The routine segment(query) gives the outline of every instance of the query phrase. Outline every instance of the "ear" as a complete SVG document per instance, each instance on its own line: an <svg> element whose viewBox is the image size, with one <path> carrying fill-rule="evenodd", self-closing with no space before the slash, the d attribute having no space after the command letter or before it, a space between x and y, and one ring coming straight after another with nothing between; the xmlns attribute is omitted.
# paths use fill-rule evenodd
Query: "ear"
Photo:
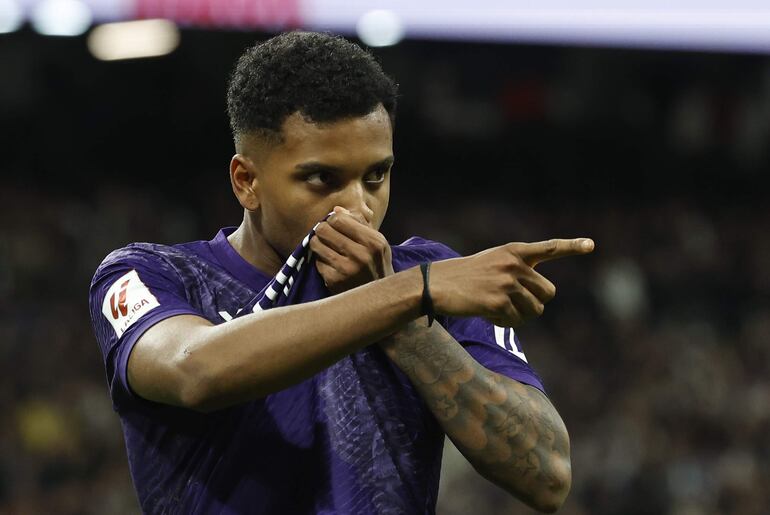
<svg viewBox="0 0 770 515"><path fill-rule="evenodd" d="M257 178L256 168L252 160L242 154L235 154L232 158L230 164L230 175L231 185L234 193L242 207L249 211L254 211L260 206L259 185Z"/></svg>

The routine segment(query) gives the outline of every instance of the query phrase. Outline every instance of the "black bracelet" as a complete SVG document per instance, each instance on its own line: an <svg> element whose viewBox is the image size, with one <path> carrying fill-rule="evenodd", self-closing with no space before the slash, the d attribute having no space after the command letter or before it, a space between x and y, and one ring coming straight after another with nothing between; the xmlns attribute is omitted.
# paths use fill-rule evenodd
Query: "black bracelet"
<svg viewBox="0 0 770 515"><path fill-rule="evenodd" d="M420 269L422 274L423 280L422 307L422 314L428 316L428 326L431 327L435 318L435 314L433 302L429 289L429 275L431 262L424 262L420 264Z"/></svg>

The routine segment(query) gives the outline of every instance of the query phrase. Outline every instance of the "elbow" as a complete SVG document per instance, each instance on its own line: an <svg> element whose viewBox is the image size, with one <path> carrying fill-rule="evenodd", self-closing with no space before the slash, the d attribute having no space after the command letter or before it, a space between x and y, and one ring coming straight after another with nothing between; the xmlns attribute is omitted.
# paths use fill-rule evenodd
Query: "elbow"
<svg viewBox="0 0 770 515"><path fill-rule="evenodd" d="M560 491L551 491L546 494L541 496L530 503L530 506L537 511L543 513L554 513L560 509L565 501L569 490L568 488Z"/></svg>
<svg viewBox="0 0 770 515"><path fill-rule="evenodd" d="M528 504L534 509L543 513L553 513L560 509L566 500L571 487L572 476L571 475L571 466L569 457L559 459L554 468L548 476L542 477L528 499Z"/></svg>
<svg viewBox="0 0 770 515"><path fill-rule="evenodd" d="M209 413L215 411L217 408L212 401L212 396L202 382L191 382L181 387L178 396L178 402L179 406L188 409L201 413Z"/></svg>
<svg viewBox="0 0 770 515"><path fill-rule="evenodd" d="M181 407L205 414L224 409L245 401L261 398L271 391L270 386L265 387L265 382L255 380L247 382L242 380L243 375L236 366L229 365L207 352L188 348L183 351L177 360L176 366L177 374L179 378L177 392L177 404Z"/></svg>
<svg viewBox="0 0 770 515"><path fill-rule="evenodd" d="M503 489L535 510L542 513L553 513L559 510L565 502L571 487L572 476L569 456L560 456L551 460L551 467L547 474L542 472L534 477L530 476L529 480L525 480L516 472L511 470L503 474L482 474Z"/></svg>
<svg viewBox="0 0 770 515"><path fill-rule="evenodd" d="M217 381L215 379L216 375L209 364L198 353L185 350L178 359L176 365L178 381L177 394L177 404L181 407L202 413L209 413L223 407L217 405L216 399L219 397L216 392Z"/></svg>

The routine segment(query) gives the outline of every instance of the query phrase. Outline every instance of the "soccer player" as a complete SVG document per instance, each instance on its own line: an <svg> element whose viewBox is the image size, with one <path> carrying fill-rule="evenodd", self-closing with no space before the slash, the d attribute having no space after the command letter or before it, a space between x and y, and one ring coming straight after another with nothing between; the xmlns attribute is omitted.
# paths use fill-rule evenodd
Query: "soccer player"
<svg viewBox="0 0 770 515"><path fill-rule="evenodd" d="M211 240L174 245L132 244L107 256L93 278L90 294L91 317L104 359L113 404L121 419L132 477L143 511L150 513L361 514L430 513L435 512L443 439L446 433L480 474L538 510L553 512L563 503L571 482L568 434L559 415L544 394L541 381L528 364L512 328L537 315L555 294L555 286L533 268L541 261L590 252L594 243L587 239L508 244L463 258L442 244L415 237L392 247L378 230L388 207L396 88L370 54L346 40L325 34L296 32L279 35L246 51L238 62L228 89L228 109L237 152L230 162L231 185L245 213L239 228L224 228Z"/></svg>

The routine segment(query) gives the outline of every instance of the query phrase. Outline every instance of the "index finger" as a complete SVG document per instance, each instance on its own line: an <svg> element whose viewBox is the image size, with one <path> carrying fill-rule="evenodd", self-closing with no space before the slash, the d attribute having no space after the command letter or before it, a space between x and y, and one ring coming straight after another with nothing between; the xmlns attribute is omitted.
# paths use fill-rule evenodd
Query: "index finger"
<svg viewBox="0 0 770 515"><path fill-rule="evenodd" d="M365 244L371 240L378 232L367 224L359 217L349 211L336 207L329 217L326 222L336 230L354 241L361 244Z"/></svg>
<svg viewBox="0 0 770 515"><path fill-rule="evenodd" d="M588 254L593 251L595 245L593 240L589 238L577 238L575 239L554 239L538 242L517 244L516 251L527 264L533 267L540 263L551 260L569 256Z"/></svg>

